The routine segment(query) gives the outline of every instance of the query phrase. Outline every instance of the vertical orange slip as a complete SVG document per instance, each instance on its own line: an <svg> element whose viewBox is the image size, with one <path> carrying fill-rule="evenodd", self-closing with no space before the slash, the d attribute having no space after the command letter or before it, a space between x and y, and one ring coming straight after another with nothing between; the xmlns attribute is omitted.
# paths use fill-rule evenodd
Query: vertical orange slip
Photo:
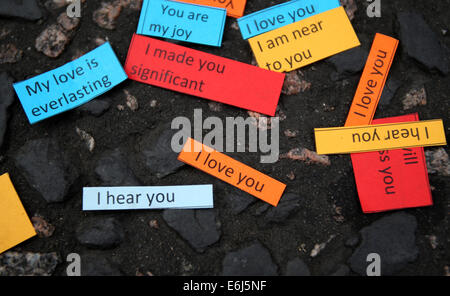
<svg viewBox="0 0 450 296"><path fill-rule="evenodd" d="M0 176L0 254L5 251L30 238L36 235L34 228L15 190L8 174L7 173Z"/></svg>
<svg viewBox="0 0 450 296"><path fill-rule="evenodd" d="M276 207L285 189L286 185L248 166L212 148L190 138L189 137L178 157L179 160L213 176L238 188Z"/></svg>
<svg viewBox="0 0 450 296"><path fill-rule="evenodd" d="M371 124L373 118L387 78L399 41L391 37L378 33L376 33L369 55L360 80L346 121L344 126L359 126Z"/></svg>

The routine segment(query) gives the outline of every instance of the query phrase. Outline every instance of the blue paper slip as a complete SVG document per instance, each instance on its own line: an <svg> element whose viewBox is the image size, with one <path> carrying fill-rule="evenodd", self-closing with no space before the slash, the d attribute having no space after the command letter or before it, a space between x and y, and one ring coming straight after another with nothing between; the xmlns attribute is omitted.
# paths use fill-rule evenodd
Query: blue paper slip
<svg viewBox="0 0 450 296"><path fill-rule="evenodd" d="M24 110L31 124L35 123L60 113L70 110L88 102L98 96L108 91L128 78L109 43L105 43L88 53L75 60L55 69L21 82L15 83L13 86L20 100Z"/></svg>
<svg viewBox="0 0 450 296"><path fill-rule="evenodd" d="M130 187L83 187L83 210L125 210L148 209L196 209L213 208L213 187L210 183L206 185L188 185L166 186L152 186Z"/></svg>
<svg viewBox="0 0 450 296"><path fill-rule="evenodd" d="M226 9L174 1L156 0L144 0L137 30L137 34L159 37L213 46L221 46L226 16Z"/></svg>
<svg viewBox="0 0 450 296"><path fill-rule="evenodd" d="M340 6L339 0L294 0L267 8L245 16L237 19L243 39L247 39L301 20L320 13L336 8Z"/></svg>

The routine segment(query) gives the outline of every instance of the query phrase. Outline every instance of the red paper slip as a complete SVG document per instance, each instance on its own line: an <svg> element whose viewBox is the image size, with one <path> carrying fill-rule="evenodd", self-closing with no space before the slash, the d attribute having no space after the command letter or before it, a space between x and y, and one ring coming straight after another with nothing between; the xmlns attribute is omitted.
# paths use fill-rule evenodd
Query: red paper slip
<svg viewBox="0 0 450 296"><path fill-rule="evenodd" d="M432 205L432 199L423 147L413 148L350 154L352 161L357 188L363 212L368 213L415 207L428 206ZM394 123L401 122L418 121L418 114L411 114L402 116L379 119L373 119L372 124Z"/></svg>
<svg viewBox="0 0 450 296"><path fill-rule="evenodd" d="M269 115L274 116L284 80L285 74L270 71L254 66L188 48L159 40L135 34L132 39L125 64L125 71L130 79L200 97Z"/></svg>

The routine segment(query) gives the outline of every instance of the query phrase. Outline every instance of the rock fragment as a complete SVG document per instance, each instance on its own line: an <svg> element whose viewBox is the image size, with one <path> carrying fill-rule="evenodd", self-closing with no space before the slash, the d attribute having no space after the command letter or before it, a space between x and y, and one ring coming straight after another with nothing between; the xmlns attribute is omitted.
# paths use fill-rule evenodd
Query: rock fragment
<svg viewBox="0 0 450 296"><path fill-rule="evenodd" d="M80 225L77 230L76 237L81 244L94 249L108 249L113 248L119 245L123 240L125 236L122 226L118 220L114 218L97 218L93 219L88 219L83 221Z"/></svg>
<svg viewBox="0 0 450 296"><path fill-rule="evenodd" d="M22 146L14 158L16 165L22 172L28 182L33 188L37 190L48 203L57 202L62 202L66 197L70 188L78 178L79 175L77 171L60 148L57 142L48 138L29 141Z"/></svg>
<svg viewBox="0 0 450 296"><path fill-rule="evenodd" d="M43 15L41 10L36 0L22 0L20 1L0 1L0 16L17 17L32 21L40 19Z"/></svg>
<svg viewBox="0 0 450 296"><path fill-rule="evenodd" d="M309 150L305 148L293 148L295 149L291 149L288 153L280 155L280 159L289 159L303 161L309 164L311 163L315 163L323 165L328 166L331 164L328 156L326 155L319 155L315 152Z"/></svg>
<svg viewBox="0 0 450 296"><path fill-rule="evenodd" d="M257 199L250 195L240 190L235 189L231 189L230 191L226 193L226 200L229 205L230 205L232 213L236 215L239 214L249 207L249 206L257 201Z"/></svg>
<svg viewBox="0 0 450 296"><path fill-rule="evenodd" d="M137 98L129 93L127 90L124 90L124 92L126 96L126 104L130 110L134 111L138 110L139 106Z"/></svg>
<svg viewBox="0 0 450 296"><path fill-rule="evenodd" d="M363 70L366 63L367 58L369 54L369 50L364 46L359 46L340 53L333 56L326 61L330 62L335 68L336 72L331 75L332 80L336 81L341 79L346 78ZM364 44L364 38L362 38L360 43Z"/></svg>
<svg viewBox="0 0 450 296"><path fill-rule="evenodd" d="M340 0L340 4L343 6L350 20L353 20L356 12L358 9L356 4L354 0Z"/></svg>
<svg viewBox="0 0 450 296"><path fill-rule="evenodd" d="M379 101L380 106L384 106L389 105L392 99L395 95L402 83L391 76L390 75L387 79L386 83Z"/></svg>
<svg viewBox="0 0 450 296"><path fill-rule="evenodd" d="M31 218L31 219L33 226L39 237L43 238L52 236L53 233L55 229L55 227L39 216L35 216Z"/></svg>
<svg viewBox="0 0 450 296"><path fill-rule="evenodd" d="M51 276L55 270L56 267L60 261L59 256L55 252L51 253L38 253L26 252L22 253L9 251L0 255L0 276Z"/></svg>
<svg viewBox="0 0 450 296"><path fill-rule="evenodd" d="M439 149L429 150L425 151L425 155L426 159L428 173L431 174L439 174L445 176L450 176L450 168L449 157L444 148L437 148Z"/></svg>
<svg viewBox="0 0 450 296"><path fill-rule="evenodd" d="M14 44L7 44L5 45L0 45L0 64L9 63L15 63L21 60L21 59L23 55L23 51L19 49L18 50Z"/></svg>
<svg viewBox="0 0 450 296"><path fill-rule="evenodd" d="M186 240L197 252L204 252L206 248L218 241L221 235L220 225L217 221L217 215L215 210L211 210L165 210L163 213L163 218L169 226L178 232L180 236Z"/></svg>
<svg viewBox="0 0 450 296"><path fill-rule="evenodd" d="M448 49L443 46L439 40L438 36L428 25L420 14L413 12L399 12L397 15L398 29L401 43L403 47L403 51L410 57L417 61L430 71L438 69L442 74L447 75L450 69L450 65Z"/></svg>
<svg viewBox="0 0 450 296"><path fill-rule="evenodd" d="M134 174L129 166L125 156L118 148L114 150L109 150L104 152L101 156L97 163L95 170L95 172L105 186L139 186L140 183Z"/></svg>
<svg viewBox="0 0 450 296"><path fill-rule="evenodd" d="M95 147L95 141L93 137L88 133L87 132L76 127L76 131L78 135L79 135L81 139L85 144L90 153L91 152L92 152Z"/></svg>
<svg viewBox="0 0 450 296"><path fill-rule="evenodd" d="M68 32L73 30L77 28L80 22L80 19L78 18L73 18L68 16L66 12L64 12L60 14L57 19L57 23L66 31Z"/></svg>
<svg viewBox="0 0 450 296"><path fill-rule="evenodd" d="M99 26L102 28L111 30L115 29L116 25L116 20L119 16L122 9L122 5L120 5L120 1L116 1L112 3L101 2L101 7L94 11L93 15L93 19L97 24Z"/></svg>
<svg viewBox="0 0 450 296"><path fill-rule="evenodd" d="M13 103L14 99L14 93L12 85L14 80L5 72L0 72L0 148L2 147L4 138L7 128L8 114L8 110L9 106Z"/></svg>
<svg viewBox="0 0 450 296"><path fill-rule="evenodd" d="M36 40L35 45L36 49L44 54L49 57L55 58L59 56L64 50L66 46L70 41L69 37L65 34L64 30L57 24L53 24L48 27L40 34Z"/></svg>
<svg viewBox="0 0 450 296"><path fill-rule="evenodd" d="M224 258L223 263L222 276L273 276L277 275L277 267L273 261L268 250L258 242L256 242L250 246L233 252L229 252Z"/></svg>
<svg viewBox="0 0 450 296"><path fill-rule="evenodd" d="M421 87L410 90L405 96L403 100L403 110L407 110L413 108L417 106L423 106L427 104L427 98L425 88L426 87L422 86Z"/></svg>
<svg viewBox="0 0 450 296"><path fill-rule="evenodd" d="M287 73L284 82L282 89L282 93L286 95L292 95L300 93L305 91L311 87L311 83L306 81L306 80L300 78L298 73L299 73L303 76L302 72L298 71L292 71Z"/></svg>
<svg viewBox="0 0 450 296"><path fill-rule="evenodd" d="M351 269L361 275L365 275L367 266L366 257L371 253L378 253L382 260L381 275L392 275L406 267L408 263L413 262L418 257L418 248L415 242L415 233L417 226L417 221L414 216L401 212L384 217L374 222L360 231L362 238L361 244L354 252L349 261Z"/></svg>

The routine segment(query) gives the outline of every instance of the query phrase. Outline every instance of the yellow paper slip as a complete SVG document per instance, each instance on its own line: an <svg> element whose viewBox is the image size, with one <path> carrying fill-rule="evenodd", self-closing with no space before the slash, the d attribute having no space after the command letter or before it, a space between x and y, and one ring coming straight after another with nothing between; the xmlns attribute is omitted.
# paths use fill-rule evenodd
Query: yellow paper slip
<svg viewBox="0 0 450 296"><path fill-rule="evenodd" d="M372 125L329 128L318 128L314 129L315 135L317 154L335 154L352 153L387 150L404 148L417 147L446 145L446 140L444 127L441 119L413 122L396 123Z"/></svg>
<svg viewBox="0 0 450 296"><path fill-rule="evenodd" d="M259 66L269 70L281 72L294 70L325 58L360 45L359 41L343 7L342 6L310 17L305 19L248 39Z"/></svg>
<svg viewBox="0 0 450 296"><path fill-rule="evenodd" d="M8 174L4 174L0 176L0 254L5 251L26 240L36 235L36 233L15 190Z"/></svg>

